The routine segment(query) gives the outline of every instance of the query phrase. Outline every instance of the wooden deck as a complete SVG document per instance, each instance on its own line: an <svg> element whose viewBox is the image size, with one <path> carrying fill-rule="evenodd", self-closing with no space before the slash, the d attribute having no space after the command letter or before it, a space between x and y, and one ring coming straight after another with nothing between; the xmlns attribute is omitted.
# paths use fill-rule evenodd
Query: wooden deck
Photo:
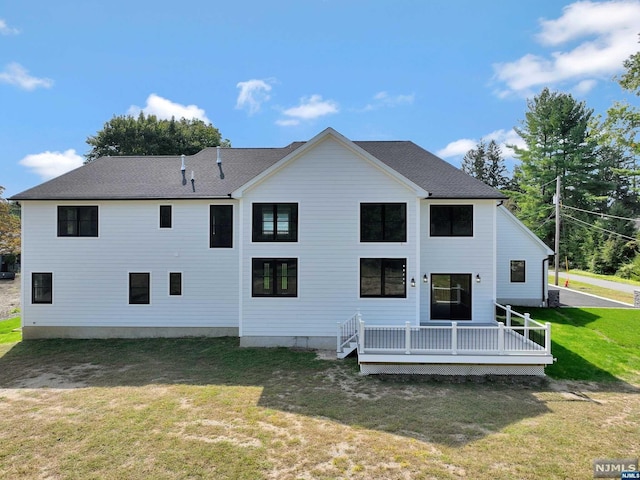
<svg viewBox="0 0 640 480"><path fill-rule="evenodd" d="M404 326L390 325L367 325L358 314L350 319L351 327L341 330L338 341L338 356L344 356L345 352L356 350L362 373L424 373L447 374L497 374L544 375L544 366L553 363L550 346L550 325L534 321L527 316L522 316L523 321L519 323L511 321L512 312L508 311L507 324L498 322L480 325L453 321L445 325L429 326L414 326L407 322Z"/></svg>

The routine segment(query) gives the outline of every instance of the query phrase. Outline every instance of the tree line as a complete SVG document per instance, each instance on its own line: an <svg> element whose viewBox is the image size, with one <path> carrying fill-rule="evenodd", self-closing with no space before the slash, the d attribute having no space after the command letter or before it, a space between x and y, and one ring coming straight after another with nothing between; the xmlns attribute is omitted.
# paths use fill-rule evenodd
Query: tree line
<svg viewBox="0 0 640 480"><path fill-rule="evenodd" d="M555 217L555 179L559 176L561 180L560 205L561 238L559 250L563 265L567 259L571 267L603 274L617 274L626 278L640 279L640 237L637 226L640 215L640 109L627 103L617 102L609 108L604 116L598 116L582 101L577 101L571 94L545 89L528 101L525 117L515 129L527 147L510 146L519 162L509 177L502 153L495 141L482 141L465 155L461 166L464 171L505 193L510 198L506 206L549 246L554 249ZM616 80L624 90L640 96L640 51L624 62L625 73Z"/></svg>

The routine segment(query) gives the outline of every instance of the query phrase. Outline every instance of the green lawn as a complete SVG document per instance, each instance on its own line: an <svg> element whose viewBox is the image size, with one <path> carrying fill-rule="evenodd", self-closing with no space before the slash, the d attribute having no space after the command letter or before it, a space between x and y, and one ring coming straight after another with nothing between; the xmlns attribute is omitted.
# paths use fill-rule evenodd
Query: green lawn
<svg viewBox="0 0 640 480"><path fill-rule="evenodd" d="M321 360L312 352L281 348L239 348L236 338L97 340L34 340L0 345L0 478L121 479L345 479L543 479L591 478L594 458L626 458L640 452L640 405L637 346L640 342L632 310L561 309L532 311L533 318L553 322L553 352L559 361L547 371L560 381L461 378L455 380L392 376L359 376L356 360ZM3 330L11 330L9 322L1 322Z"/></svg>
<svg viewBox="0 0 640 480"><path fill-rule="evenodd" d="M554 378L563 379L601 381L623 380L640 385L640 311L632 309L562 308L560 309L531 309L532 318L538 320L552 323L552 354L558 359L556 363L546 368L546 373Z"/></svg>
<svg viewBox="0 0 640 480"><path fill-rule="evenodd" d="M0 344L18 342L23 338L19 329L21 321L19 317L1 321L0 322Z"/></svg>

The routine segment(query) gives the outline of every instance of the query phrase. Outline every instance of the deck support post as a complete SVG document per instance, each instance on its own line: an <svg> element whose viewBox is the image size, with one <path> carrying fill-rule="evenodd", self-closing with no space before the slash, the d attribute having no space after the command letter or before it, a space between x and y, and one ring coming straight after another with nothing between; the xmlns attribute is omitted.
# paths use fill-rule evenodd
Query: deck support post
<svg viewBox="0 0 640 480"><path fill-rule="evenodd" d="M337 353L341 353L342 351L342 324L341 322L337 322Z"/></svg>
<svg viewBox="0 0 640 480"><path fill-rule="evenodd" d="M361 318L359 314L358 315L358 344L359 342L358 352L361 353L359 352L365 353L364 347L365 343L365 323Z"/></svg>
<svg viewBox="0 0 640 480"><path fill-rule="evenodd" d="M410 355L411 353L411 324L408 320L405 324L405 354Z"/></svg>
<svg viewBox="0 0 640 480"><path fill-rule="evenodd" d="M498 327L499 325L498 334L498 354L500 355L504 355L505 351L504 347L505 331L505 327L504 323L500 322L499 321Z"/></svg>
<svg viewBox="0 0 640 480"><path fill-rule="evenodd" d="M451 338L451 347L452 355L457 355L457 333L458 335L457 326L457 322L454 321L450 324L452 325Z"/></svg>
<svg viewBox="0 0 640 480"><path fill-rule="evenodd" d="M549 322L545 322L545 352L549 354L551 354L551 325Z"/></svg>
<svg viewBox="0 0 640 480"><path fill-rule="evenodd" d="M529 339L530 316L530 314L528 313L524 313L524 337L525 339Z"/></svg>
<svg viewBox="0 0 640 480"><path fill-rule="evenodd" d="M511 305L506 305L506 325L509 327L511 327L511 320L512 310Z"/></svg>

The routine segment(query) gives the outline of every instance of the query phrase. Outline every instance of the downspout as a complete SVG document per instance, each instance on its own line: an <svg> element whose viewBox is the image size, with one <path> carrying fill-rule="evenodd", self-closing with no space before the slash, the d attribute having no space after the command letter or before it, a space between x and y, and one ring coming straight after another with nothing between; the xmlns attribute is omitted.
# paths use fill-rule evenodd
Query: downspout
<svg viewBox="0 0 640 480"><path fill-rule="evenodd" d="M544 293L546 293L545 287L548 282L548 278L544 278L546 277L545 272L549 271L548 270L548 266L546 270L545 267L545 262L549 262L549 257L547 257L542 260L542 294L541 296L543 301L543 305L548 308L548 296Z"/></svg>

